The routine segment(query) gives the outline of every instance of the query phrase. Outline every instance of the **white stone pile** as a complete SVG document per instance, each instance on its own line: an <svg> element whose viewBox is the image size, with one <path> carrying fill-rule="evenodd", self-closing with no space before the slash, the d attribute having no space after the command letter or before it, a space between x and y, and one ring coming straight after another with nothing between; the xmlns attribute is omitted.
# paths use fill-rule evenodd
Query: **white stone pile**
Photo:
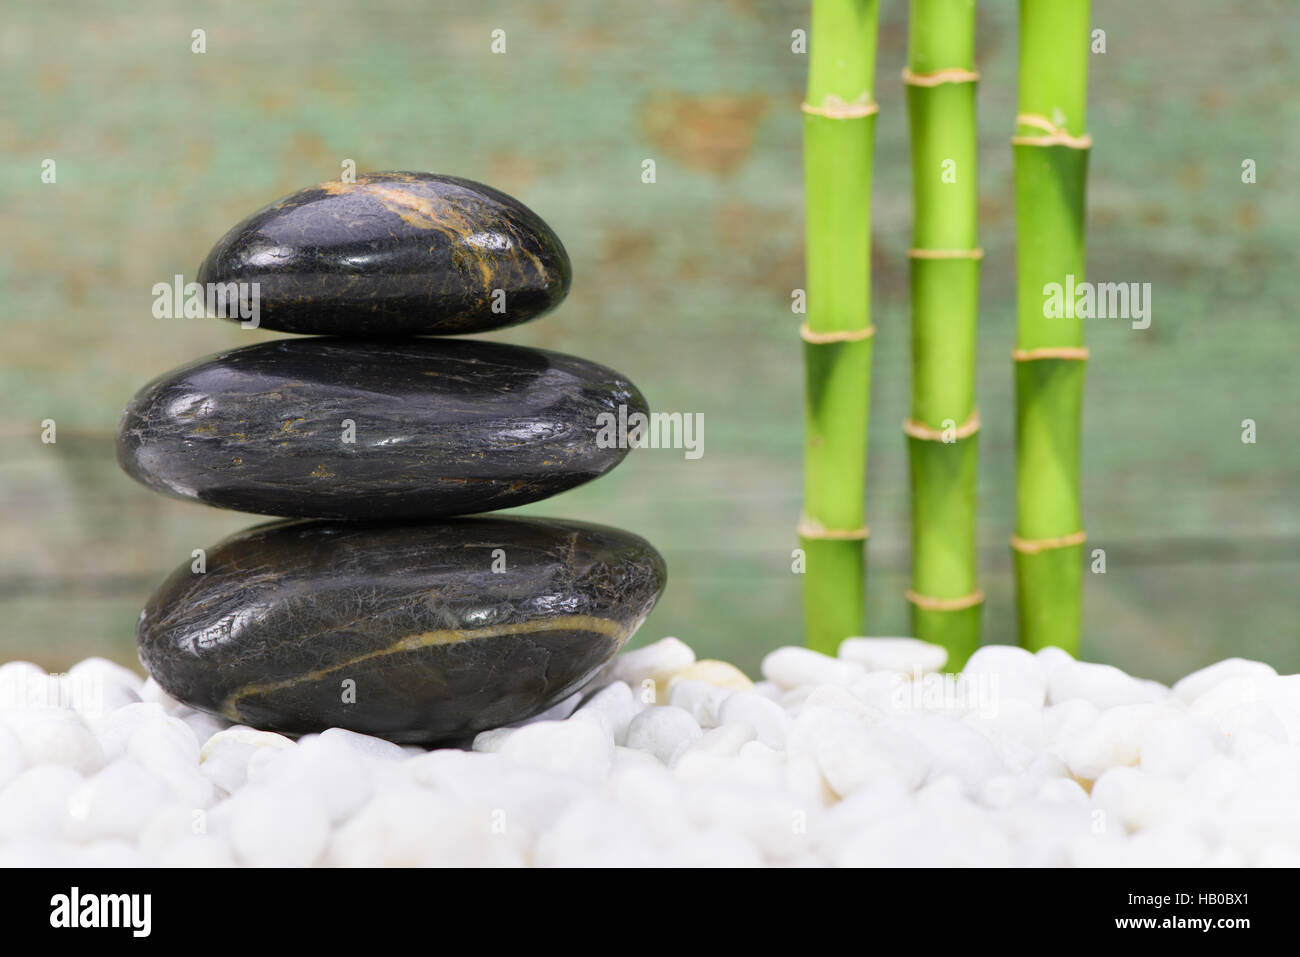
<svg viewBox="0 0 1300 957"><path fill-rule="evenodd" d="M21 661L0 666L0 865L520 865L563 866L1300 865L1300 675L1279 676L1269 665L1230 658L1167 687L1051 649L1035 654L1004 645L981 648L960 675L943 674L944 650L909 639L848 639L836 659L793 646L768 654L758 684L723 661L698 661L685 643L669 638L618 657L587 691L523 726L482 732L469 750L408 748L336 728L297 740L220 721L172 701L155 684L103 659L89 659L57 677Z"/></svg>

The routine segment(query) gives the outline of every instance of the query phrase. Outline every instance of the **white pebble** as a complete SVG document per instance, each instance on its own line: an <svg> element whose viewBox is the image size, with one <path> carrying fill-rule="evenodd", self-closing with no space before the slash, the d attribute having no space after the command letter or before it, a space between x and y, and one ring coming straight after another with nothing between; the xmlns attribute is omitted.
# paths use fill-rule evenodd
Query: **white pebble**
<svg viewBox="0 0 1300 957"><path fill-rule="evenodd" d="M1042 708L1022 699L1012 698L999 702L990 715L981 709L962 715L961 722L989 739L1013 768L1031 760L1047 748L1050 742L1049 731Z"/></svg>
<svg viewBox="0 0 1300 957"><path fill-rule="evenodd" d="M365 757L354 748L336 738L328 738L323 735L306 735L292 748L283 749L271 747L258 748L249 757L247 772L248 785L266 787L287 800L320 801L332 823L337 825L351 815L368 800L375 786L375 777L371 774Z"/></svg>
<svg viewBox="0 0 1300 957"><path fill-rule="evenodd" d="M134 845L123 839L105 839L82 847L77 854L75 866L89 868L136 868L146 866L148 862Z"/></svg>
<svg viewBox="0 0 1300 957"><path fill-rule="evenodd" d="M202 712L196 712L185 716L181 719L193 732L197 741L201 746L215 735L231 727L232 723L228 720Z"/></svg>
<svg viewBox="0 0 1300 957"><path fill-rule="evenodd" d="M1077 781L1071 778L1053 778L1042 782L1038 792L1040 800L1050 803L1087 804L1090 796Z"/></svg>
<svg viewBox="0 0 1300 957"><path fill-rule="evenodd" d="M409 788L392 790L377 796L335 835L329 851L329 862L338 866L481 867L519 866L526 862L511 826L497 827L491 810L468 808L444 795Z"/></svg>
<svg viewBox="0 0 1300 957"><path fill-rule="evenodd" d="M14 661L0 665L0 717L7 711L48 706L52 685L50 677L45 670L30 662L24 661Z"/></svg>
<svg viewBox="0 0 1300 957"><path fill-rule="evenodd" d="M1042 710L1043 730L1049 742L1049 750L1063 757L1064 745L1075 733L1094 724L1100 713L1097 707L1084 699L1074 699L1057 705L1052 705Z"/></svg>
<svg viewBox="0 0 1300 957"><path fill-rule="evenodd" d="M909 706L908 694L912 686L911 680L897 673L878 671L866 673L848 686L848 690L866 707L879 714L899 711Z"/></svg>
<svg viewBox="0 0 1300 957"><path fill-rule="evenodd" d="M790 720L783 709L774 702L752 691L737 691L728 696L721 706L719 720L721 725L743 724L752 728L759 741L774 749L784 749Z"/></svg>
<svg viewBox="0 0 1300 957"><path fill-rule="evenodd" d="M1184 715L1174 712L1151 722L1143 729L1140 747L1140 768L1145 771L1170 777L1185 777L1216 754L1216 741L1204 725Z"/></svg>
<svg viewBox="0 0 1300 957"><path fill-rule="evenodd" d="M984 737L964 723L929 714L914 714L896 720L889 727L898 733L896 740L909 740L917 750L923 752L929 782L949 775L958 781L968 796L977 796L989 780L1005 773L1005 767L993 745Z"/></svg>
<svg viewBox="0 0 1300 957"><path fill-rule="evenodd" d="M135 841L155 810L164 804L170 795L165 782L133 760L120 760L103 769L70 793L67 800L68 815L65 820L64 834L71 840L80 842L114 838Z"/></svg>
<svg viewBox="0 0 1300 957"><path fill-rule="evenodd" d="M797 715L813 692L820 686L816 685L804 685L783 693L776 701L784 710L793 715Z"/></svg>
<svg viewBox="0 0 1300 957"><path fill-rule="evenodd" d="M101 657L91 657L75 664L68 671L64 680L69 687L74 706L84 719L92 723L119 708L139 701L143 680L137 673Z"/></svg>
<svg viewBox="0 0 1300 957"><path fill-rule="evenodd" d="M715 827L695 832L669 846L666 854L668 866L688 868L756 868L762 866L763 858L754 845L735 832Z"/></svg>
<svg viewBox="0 0 1300 957"><path fill-rule="evenodd" d="M141 701L148 703L155 703L161 705L169 714L186 707L180 702L168 695L152 677L148 677L141 686L139 690Z"/></svg>
<svg viewBox="0 0 1300 957"><path fill-rule="evenodd" d="M864 684L869 683L874 678L885 677L891 682L902 682L897 676L875 673L858 680L848 689L838 685L820 685L811 687L799 707L825 707L846 712L868 722L884 717L886 711L866 703L858 693Z"/></svg>
<svg viewBox="0 0 1300 957"><path fill-rule="evenodd" d="M0 843L0 868L7 869L53 868L60 869L72 868L76 863L75 848L64 843L38 838L24 836L11 841Z"/></svg>
<svg viewBox="0 0 1300 957"><path fill-rule="evenodd" d="M72 676L93 675L105 681L120 684L138 693L143 686L145 678L133 670L102 657L92 656L81 661L70 667L67 673Z"/></svg>
<svg viewBox="0 0 1300 957"><path fill-rule="evenodd" d="M797 798L810 806L830 807L838 803L838 796L831 790L814 757L807 754L786 755L784 765L785 775L784 788Z"/></svg>
<svg viewBox="0 0 1300 957"><path fill-rule="evenodd" d="M664 863L664 857L654 849L651 834L642 822L630 811L612 803L592 798L577 803L558 820L555 825L538 839L534 854L534 863L543 867L591 867L642 868L657 867Z"/></svg>
<svg viewBox="0 0 1300 957"><path fill-rule="evenodd" d="M630 686L625 681L614 681L596 692L577 709L573 716L576 720L597 721L613 738L617 744L623 744L626 739L628 727L640 708L634 697Z"/></svg>
<svg viewBox="0 0 1300 957"><path fill-rule="evenodd" d="M165 868L222 868L235 866L236 862L228 842L220 838L206 835L190 835L179 839L160 850L156 858L157 866Z"/></svg>
<svg viewBox="0 0 1300 957"><path fill-rule="evenodd" d="M208 802L211 785L199 772L200 747L193 730L180 718L169 716L160 720L144 723L133 731L128 742L126 755L167 783L182 802L201 807Z"/></svg>
<svg viewBox="0 0 1300 957"><path fill-rule="evenodd" d="M684 754L705 754L725 756L733 756L738 754L743 746L749 742L755 740L756 732L752 725L741 723L731 723L705 732L688 746Z"/></svg>
<svg viewBox="0 0 1300 957"><path fill-rule="evenodd" d="M604 791L605 797L632 815L644 829L655 847L663 847L685 839L692 834L693 828L687 815L681 787L674 774L653 758L648 764L637 766L626 765L613 771Z"/></svg>
<svg viewBox="0 0 1300 957"><path fill-rule="evenodd" d="M128 743L134 731L147 723L166 720L167 713L161 704L154 702L137 702L122 707L106 714L96 722L94 730L107 764L115 761L126 754Z"/></svg>
<svg viewBox="0 0 1300 957"><path fill-rule="evenodd" d="M500 750L505 741L514 733L516 729L508 727L485 730L476 734L472 742L471 750L480 753L494 753Z"/></svg>
<svg viewBox="0 0 1300 957"><path fill-rule="evenodd" d="M706 786L699 783L689 785L685 795L688 812L697 827L702 829L719 828L737 833L756 847L772 862L781 862L800 853L806 846L805 831L815 829L820 808L806 804L794 796L779 790L737 782Z"/></svg>
<svg viewBox="0 0 1300 957"><path fill-rule="evenodd" d="M76 712L62 709L38 708L9 716L8 724L17 737L27 765L33 767L45 764L63 765L83 774L90 774L104 766L105 758L103 750L93 734Z"/></svg>
<svg viewBox="0 0 1300 957"><path fill-rule="evenodd" d="M738 754L739 760L727 763L715 779L761 789L775 793L784 793L788 779L789 760L786 755L755 740L743 744Z"/></svg>
<svg viewBox="0 0 1300 957"><path fill-rule="evenodd" d="M1049 669L1048 684L1049 702L1056 704L1075 699L1087 700L1101 710L1124 705L1146 703L1158 700L1158 694L1152 687L1112 666L1078 661L1071 661Z"/></svg>
<svg viewBox="0 0 1300 957"><path fill-rule="evenodd" d="M227 794L232 794L244 786L247 780L249 759L254 752L261 748L280 750L292 749L296 744L284 735L256 730L245 726L234 726L211 736L203 745L200 752L200 773Z"/></svg>
<svg viewBox="0 0 1300 957"><path fill-rule="evenodd" d="M623 746L616 746L613 762L611 768L611 774L624 770L635 768L653 767L663 769L663 764L653 754ZM679 760L685 760L690 751L689 747Z"/></svg>
<svg viewBox="0 0 1300 957"><path fill-rule="evenodd" d="M234 799L230 832L233 849L242 863L254 866L285 867L306 867L318 862L324 851L330 835L330 817L320 803L300 794L291 798L264 788L247 788Z"/></svg>
<svg viewBox="0 0 1300 957"><path fill-rule="evenodd" d="M6 725L0 723L0 792L23 771L26 763L20 740Z"/></svg>
<svg viewBox="0 0 1300 957"><path fill-rule="evenodd" d="M330 728L320 734L319 739L332 745L337 744L350 748L364 757L381 761L402 761L405 755L400 745L375 736L363 734L341 728Z"/></svg>
<svg viewBox="0 0 1300 957"><path fill-rule="evenodd" d="M718 725L721 706L735 690L693 679L683 679L673 681L669 697L669 704L687 710L702 728L712 728Z"/></svg>
<svg viewBox="0 0 1300 957"><path fill-rule="evenodd" d="M508 832L521 842L550 826L562 812L586 794L590 786L584 781L566 774L516 763L498 754L467 753L452 749L441 749L404 763L406 778L443 795L454 798L465 808L490 811L493 834ZM377 799L392 790L392 786L378 789ZM657 766L654 758L641 752L634 752Z"/></svg>
<svg viewBox="0 0 1300 957"><path fill-rule="evenodd" d="M627 733L627 747L651 753L663 763L670 766L685 749L702 736L702 729L689 712L681 708L670 706L654 706L644 710L632 720Z"/></svg>
<svg viewBox="0 0 1300 957"><path fill-rule="evenodd" d="M895 778L909 789L920 786L928 770L922 750L891 730L873 727L845 712L823 707L808 707L792 723L787 742L789 755L807 754L813 757L831 789L841 798L848 797L860 788L881 777Z"/></svg>
<svg viewBox="0 0 1300 957"><path fill-rule="evenodd" d="M865 673L861 665L853 662L839 660L809 649L796 647L784 647L769 653L761 662L761 670L764 676L786 690L805 685L835 684L848 685Z"/></svg>
<svg viewBox="0 0 1300 957"><path fill-rule="evenodd" d="M716 687L734 691L753 689L754 684L750 678L733 665L722 661L706 659L697 661L693 664L673 674L669 683L669 693L679 681L688 680L700 681Z"/></svg>
<svg viewBox="0 0 1300 957"><path fill-rule="evenodd" d="M1043 667L1048 676L1059 667L1075 663L1076 659L1061 648L1053 646L1047 646L1037 651L1034 656L1042 663Z"/></svg>
<svg viewBox="0 0 1300 957"><path fill-rule="evenodd" d="M877 866L902 867L989 867L1006 866L1014 861L1010 839L995 829L991 821L978 815L961 812L959 804L941 809L911 808L887 821L879 821L857 833L841 844L835 856L835 864L846 867Z"/></svg>
<svg viewBox="0 0 1300 957"><path fill-rule="evenodd" d="M976 650L963 670L965 676L979 675L993 681L994 700L998 704L1011 700L1026 702L1040 709L1047 696L1047 677L1042 659L1023 649L1004 645L987 645Z"/></svg>
<svg viewBox="0 0 1300 957"><path fill-rule="evenodd" d="M890 697L889 710L899 713L907 711L918 711L958 718L974 710L989 713L995 712L997 702L992 698L993 686L979 675L969 676L943 673L930 673L913 680L904 680L893 686Z"/></svg>
<svg viewBox="0 0 1300 957"><path fill-rule="evenodd" d="M608 776L613 762L614 744L612 737L602 729L590 723L575 721L539 722L519 729L507 739L497 753L516 762L569 775L591 783L598 783Z"/></svg>
<svg viewBox="0 0 1300 957"><path fill-rule="evenodd" d="M471 750L403 746L338 727L292 739L223 721L172 700L154 683L102 659L89 659L60 677L23 662L0 666L0 866L631 866L1293 866L1300 861L1300 675L1278 676L1264 663L1231 660L1200 670L1170 688L1048 648L1033 655L1011 646L985 646L959 675L941 673L940 649L907 639L850 639L836 659L799 647L769 653L757 684L726 662L702 659L674 638L616 658L588 688L528 720L477 734Z"/></svg>
<svg viewBox="0 0 1300 957"><path fill-rule="evenodd" d="M1264 663L1237 658L1229 658L1193 672L1175 683L1172 690L1175 696L1184 702L1189 704L1205 693L1217 687L1226 680L1236 678L1251 679L1273 677L1278 673L1272 667Z"/></svg>
<svg viewBox="0 0 1300 957"><path fill-rule="evenodd" d="M918 675L940 670L947 662L949 652L943 647L912 638L873 638L851 637L843 640L838 649L839 659L859 664L869 671L885 671L908 675Z"/></svg>
<svg viewBox="0 0 1300 957"><path fill-rule="evenodd" d="M0 838L13 839L24 837L42 838L59 836L68 822L69 815L68 798L82 784L83 778L75 771L65 765L44 765L25 770L0 793Z"/></svg>
<svg viewBox="0 0 1300 957"><path fill-rule="evenodd" d="M1095 780L1111 768L1136 765L1140 759L1142 742L1148 724L1162 720L1177 720L1176 716L1163 706L1146 704L1121 706L1101 712L1097 718L1072 733L1065 739L1062 756L1071 773L1081 780Z"/></svg>
<svg viewBox="0 0 1300 957"><path fill-rule="evenodd" d="M638 649L621 653L605 668L604 677L612 681L623 681L639 695L648 690L655 692L655 697L643 703L652 704L665 700L668 691L667 684L673 675L691 666L697 660L691 648L675 637L667 637Z"/></svg>
<svg viewBox="0 0 1300 957"><path fill-rule="evenodd" d="M1109 826L1121 826L1131 831L1151 828L1186 814L1190 811L1186 797L1174 782L1161 776L1148 774L1134 767L1112 767L1097 779L1091 791L1091 804L1109 814Z"/></svg>

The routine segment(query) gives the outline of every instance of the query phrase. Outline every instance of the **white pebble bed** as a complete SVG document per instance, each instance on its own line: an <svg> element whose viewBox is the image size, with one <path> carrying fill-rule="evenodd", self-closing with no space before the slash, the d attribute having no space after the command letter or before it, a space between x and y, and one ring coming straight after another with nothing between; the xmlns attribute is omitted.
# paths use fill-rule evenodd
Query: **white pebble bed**
<svg viewBox="0 0 1300 957"><path fill-rule="evenodd" d="M234 725L187 708L123 667L93 658L56 677L24 661L0 666L0 866L452 865L633 866L1300 865L1300 675L1280 676L1267 665L1233 658L1195 672L1170 688L1051 649L1035 654L1003 645L982 648L961 675L943 674L944 650L909 639L848 639L836 659L793 646L768 654L758 684L723 662L699 661L684 642L668 638L618 657L587 691L523 726L481 733L472 750L407 748L337 728L298 740Z"/></svg>

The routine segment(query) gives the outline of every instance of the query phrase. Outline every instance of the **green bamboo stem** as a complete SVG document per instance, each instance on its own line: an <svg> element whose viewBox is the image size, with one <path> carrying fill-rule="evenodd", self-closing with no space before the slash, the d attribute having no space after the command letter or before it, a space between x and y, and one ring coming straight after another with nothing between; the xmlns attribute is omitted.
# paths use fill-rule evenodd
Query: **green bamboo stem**
<svg viewBox="0 0 1300 957"><path fill-rule="evenodd" d="M1089 0L1020 0L1019 113L1014 144L1017 248L1017 357L1015 364L1017 481L1016 537L1013 541L1021 644L1031 649L1055 645L1077 655L1081 622L1082 563L1079 455L1084 374L1083 329L1079 319L1045 317L1046 284L1083 281L1085 261L1085 195L1087 164L1086 103L1089 31Z"/></svg>
<svg viewBox="0 0 1300 957"><path fill-rule="evenodd" d="M977 454L975 375L980 264L977 231L978 189L974 60L975 0L912 0L910 6L907 99L911 138L914 217L911 263L912 345L912 387L908 438L912 499L912 634L949 649L949 667L960 668L979 643L982 596L977 582L975 533Z"/></svg>
<svg viewBox="0 0 1300 957"><path fill-rule="evenodd" d="M813 648L833 654L842 638L862 634L865 567L864 489L872 343L867 331L870 327L870 197L874 125L874 76L878 0L813 0L809 50L809 73L804 118L806 245L805 428L804 510L799 539L805 555L804 596L805 643ZM839 341L824 341L827 335L841 334Z"/></svg>

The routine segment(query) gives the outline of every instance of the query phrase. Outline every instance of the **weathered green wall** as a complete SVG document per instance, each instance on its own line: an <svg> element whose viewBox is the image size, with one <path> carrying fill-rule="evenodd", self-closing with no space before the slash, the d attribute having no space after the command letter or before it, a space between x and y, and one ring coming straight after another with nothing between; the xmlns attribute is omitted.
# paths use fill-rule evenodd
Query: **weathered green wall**
<svg viewBox="0 0 1300 957"><path fill-rule="evenodd" d="M130 661L138 607L165 572L252 518L159 499L116 470L110 438L119 408L144 381L195 356L271 337L216 321L152 319L150 286L193 271L212 242L240 217L289 190L336 176L348 157L362 170L405 168L464 174L517 194L552 223L572 252L576 280L569 301L554 315L496 338L579 353L627 372L658 409L705 413L705 457L641 449L609 477L527 511L598 520L643 533L668 557L672 584L638 640L677 634L704 652L754 668L766 649L799 640L799 579L788 570L800 497L801 363L789 292L803 283L799 110L806 59L790 52L790 31L808 25L804 2L255 3L47 2L5 6L0 125L0 389L0 660L24 656L56 669L92 652ZM1293 3L1095 0L1093 22L1107 31L1107 54L1092 57L1089 279L1153 283L1154 324L1142 333L1117 320L1093 322L1085 429L1085 507L1091 543L1107 550L1108 574L1087 577L1085 655L1164 679L1230 653L1300 670L1300 444L1294 371L1300 115L1295 97L1300 29ZM896 635L906 629L907 509L905 441L909 179L902 89L906 3L883 0L875 199L876 366L868 500L871 632ZM1015 99L1014 3L981 4L982 243L986 249L980 358L982 553L988 639L1013 639L1008 546L1012 500L1010 359L1014 320L1010 145ZM40 444L39 422L57 419L58 443ZM1240 183L1242 159L1258 162L1258 184ZM1242 419L1257 421L1258 444L1240 442ZM42 159L57 160L57 184L41 184ZM507 54L489 52L492 29L506 30ZM657 183L640 182L644 158L657 160ZM207 53L191 53L193 29L207 30Z"/></svg>

